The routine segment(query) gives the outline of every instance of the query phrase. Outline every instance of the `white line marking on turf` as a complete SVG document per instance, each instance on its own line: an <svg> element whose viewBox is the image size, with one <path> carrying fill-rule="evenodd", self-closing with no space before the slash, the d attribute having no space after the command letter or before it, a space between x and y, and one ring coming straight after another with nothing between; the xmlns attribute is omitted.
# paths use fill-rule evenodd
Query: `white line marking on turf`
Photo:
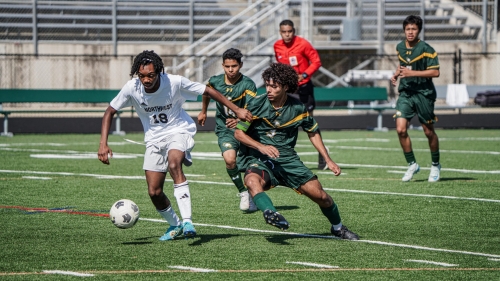
<svg viewBox="0 0 500 281"><path fill-rule="evenodd" d="M56 172L34 171L29 171L9 170L0 170L0 173L10 173L33 174L53 175L72 176L81 176L94 177L102 179L125 179L144 180L146 176L123 176L113 175L91 174L86 174L63 172ZM202 177L206 175L192 174L184 174L188 177ZM191 181L193 182L213 184L218 182L216 182ZM170 179L166 179L166 181L173 181ZM219 183L224 185L227 183Z"/></svg>
<svg viewBox="0 0 500 281"><path fill-rule="evenodd" d="M500 261L500 259L492 258L488 258L488 260L493 261Z"/></svg>
<svg viewBox="0 0 500 281"><path fill-rule="evenodd" d="M404 171L399 171L391 170L387 170L388 173L403 174L407 173Z"/></svg>
<svg viewBox="0 0 500 281"><path fill-rule="evenodd" d="M334 266L322 264L311 263L307 262L292 262L286 261L287 264L295 264L307 266L322 268L339 268L339 266Z"/></svg>
<svg viewBox="0 0 500 281"><path fill-rule="evenodd" d="M403 169L405 170L409 167L405 166L393 166L383 165L361 164L353 164L341 163L337 163L341 168L344 167L352 167L375 168L396 169ZM463 173L467 173L488 174L500 174L500 170L490 170L492 171L476 170L457 169L451 168L442 168L441 171L449 171ZM317 165L317 162L303 162L304 164L311 165ZM420 167L421 170L430 170L430 168Z"/></svg>
<svg viewBox="0 0 500 281"><path fill-rule="evenodd" d="M43 180L50 180L53 178L48 177L44 177L28 176L22 176L22 178L27 179Z"/></svg>
<svg viewBox="0 0 500 281"><path fill-rule="evenodd" d="M402 148L391 148L373 147L369 147L347 146L333 146L333 148L343 149L360 150L381 151L395 151L400 152ZM476 151L454 150L444 150L440 149L439 151L441 152L450 153L473 154L485 154L496 155L500 155L500 152L496 151ZM428 149L413 149L413 151L423 152L427 152L430 150Z"/></svg>
<svg viewBox="0 0 500 281"><path fill-rule="evenodd" d="M500 255L489 254L477 252L444 249L440 248L434 248L422 246L404 244L400 244L380 241L366 240L349 240L350 242L359 243L364 243L381 245L398 247L415 249L420 250L434 251L441 252L462 254L469 255L488 257L493 258L500 258ZM249 228L233 227L234 226L217 225L198 223L192 223L197 226L213 227L225 229L239 230L252 232L265 233L284 235L296 236L301 237L320 238L329 239L339 239L338 237L332 236L308 234L289 232L265 230L261 230ZM168 223L164 220L144 218L140 218L140 220L155 222Z"/></svg>
<svg viewBox="0 0 500 281"><path fill-rule="evenodd" d="M30 154L31 159L32 158L51 159L97 159L97 157L95 153L92 154ZM114 153L112 159L134 159L140 156L137 155L125 154L118 154Z"/></svg>
<svg viewBox="0 0 500 281"><path fill-rule="evenodd" d="M457 264L450 264L441 262L437 262L424 260L412 260L408 259L403 261L412 262L421 263L437 265L447 267L454 267L459 265Z"/></svg>
<svg viewBox="0 0 500 281"><path fill-rule="evenodd" d="M500 200L493 199L477 198L456 197L454 196L435 195L427 194L413 194L407 193L385 192L372 191L358 190L339 189L329 188L324 188L324 190L341 192L360 193L367 194L390 195L405 196L420 197L441 198L446 199L463 200L478 201L487 202L500 203Z"/></svg>
<svg viewBox="0 0 500 281"><path fill-rule="evenodd" d="M55 270L45 270L44 273L51 274L55 274L68 275L80 277L92 277L95 275L93 274L81 273L69 271Z"/></svg>
<svg viewBox="0 0 500 281"><path fill-rule="evenodd" d="M169 266L167 267L175 269L188 270L194 272L217 272L217 270L211 269L198 268L182 266Z"/></svg>

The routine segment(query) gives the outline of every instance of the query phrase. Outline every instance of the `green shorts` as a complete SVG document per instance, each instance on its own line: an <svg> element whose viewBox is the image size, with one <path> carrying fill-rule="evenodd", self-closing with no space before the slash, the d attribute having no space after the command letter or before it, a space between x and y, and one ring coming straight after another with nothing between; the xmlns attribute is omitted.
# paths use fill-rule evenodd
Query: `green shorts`
<svg viewBox="0 0 500 281"><path fill-rule="evenodd" d="M408 120L412 119L416 113L421 124L432 124L438 121L434 113L434 107L435 99L431 99L421 94L414 93L400 92L400 94L396 104L396 113L393 118L404 118Z"/></svg>
<svg viewBox="0 0 500 281"><path fill-rule="evenodd" d="M298 188L316 176L306 167L297 155L291 155L293 156L280 157L276 159L270 159L266 158L266 160L252 156L245 156L238 159L239 160L238 165L241 171L244 171L252 167L268 172L271 180L271 188L279 185L289 187L294 189Z"/></svg>
<svg viewBox="0 0 500 281"><path fill-rule="evenodd" d="M222 155L225 151L229 150L233 150L238 151L240 144L236 139L234 136L234 130L231 130L227 129L229 130L220 131L216 133L216 134L218 138L218 144L222 153Z"/></svg>

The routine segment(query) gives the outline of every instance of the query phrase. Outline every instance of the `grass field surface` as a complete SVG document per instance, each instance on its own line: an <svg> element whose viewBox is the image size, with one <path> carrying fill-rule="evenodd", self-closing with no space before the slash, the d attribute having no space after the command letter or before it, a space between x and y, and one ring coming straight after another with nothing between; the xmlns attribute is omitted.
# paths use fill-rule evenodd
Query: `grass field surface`
<svg viewBox="0 0 500 281"><path fill-rule="evenodd" d="M194 239L163 242L157 240L168 227L150 202L142 168L144 146L130 142L126 139L141 143L143 134L129 134L125 136L110 136L109 144L115 155L108 167L97 160L99 135L17 135L12 138L0 138L0 280L166 280L453 280L500 280L500 130L438 130L441 152L441 180L435 184L427 181L431 161L427 141L422 131L410 131L417 160L422 169L410 182L402 182L401 178L406 170L406 163L395 132L349 131L321 132L332 157L342 168L342 175L335 177L330 171L317 171L317 156L305 133L300 134L297 150L305 164L317 174L325 189L338 204L344 224L360 236L360 241L344 241L336 239L329 233L330 226L317 205L287 188L278 187L268 192L279 212L285 216L291 225L288 231L283 232L265 223L261 211L248 214L240 212L237 190L231 183L213 133L197 133L192 166L184 169L190 184L193 207L193 221L198 233ZM113 202L123 198L134 200L140 208L141 219L132 229L118 229L109 220L108 213ZM165 191L179 215L173 192L172 180L167 176Z"/></svg>

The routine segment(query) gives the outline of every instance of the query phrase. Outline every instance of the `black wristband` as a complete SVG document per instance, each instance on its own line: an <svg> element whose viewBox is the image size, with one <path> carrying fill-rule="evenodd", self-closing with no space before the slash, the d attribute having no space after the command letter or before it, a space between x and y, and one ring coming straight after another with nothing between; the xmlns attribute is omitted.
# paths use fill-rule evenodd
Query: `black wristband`
<svg viewBox="0 0 500 281"><path fill-rule="evenodd" d="M304 79L308 77L308 74L306 73L302 73L302 76Z"/></svg>

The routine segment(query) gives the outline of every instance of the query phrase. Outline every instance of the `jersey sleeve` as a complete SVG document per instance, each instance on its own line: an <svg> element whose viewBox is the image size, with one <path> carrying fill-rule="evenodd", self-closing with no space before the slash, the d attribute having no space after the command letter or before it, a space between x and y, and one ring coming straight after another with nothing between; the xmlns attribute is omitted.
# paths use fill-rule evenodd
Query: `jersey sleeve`
<svg viewBox="0 0 500 281"><path fill-rule="evenodd" d="M426 69L438 69L440 68L439 63L437 52L429 45L426 45L425 53L426 61L427 66Z"/></svg>
<svg viewBox="0 0 500 281"><path fill-rule="evenodd" d="M310 76L314 74L321 66L321 61L319 55L317 51L308 41L304 40L304 53L307 59L308 59L310 63L306 70L304 72L308 74Z"/></svg>
<svg viewBox="0 0 500 281"><path fill-rule="evenodd" d="M129 83L127 83L120 91L116 97L110 102L110 106L116 110L119 110L126 107L132 106L132 104L130 98L132 89L131 88Z"/></svg>
<svg viewBox="0 0 500 281"><path fill-rule="evenodd" d="M197 100L198 96L203 94L204 93L206 89L206 85L196 82L194 82L184 77L181 77L181 83L180 92L184 99L189 100Z"/></svg>
<svg viewBox="0 0 500 281"><path fill-rule="evenodd" d="M302 126L303 130L309 133L315 132L319 130L319 126L315 119L309 113L304 106L304 110L302 114L303 118L301 124L301 128Z"/></svg>

